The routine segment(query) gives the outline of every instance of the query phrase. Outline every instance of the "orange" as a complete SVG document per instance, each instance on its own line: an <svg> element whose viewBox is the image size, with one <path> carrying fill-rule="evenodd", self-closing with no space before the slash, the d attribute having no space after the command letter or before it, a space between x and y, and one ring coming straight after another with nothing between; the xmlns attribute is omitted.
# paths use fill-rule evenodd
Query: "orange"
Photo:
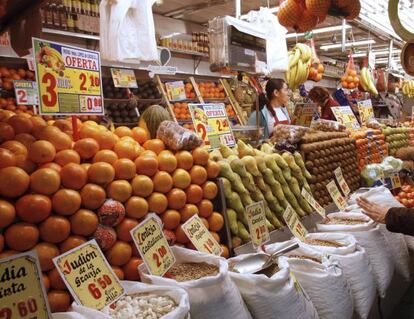
<svg viewBox="0 0 414 319"><path fill-rule="evenodd" d="M129 128L125 126L120 126L116 128L114 132L117 136L121 138L125 136L133 137L133 133L130 128Z"/></svg>
<svg viewBox="0 0 414 319"><path fill-rule="evenodd" d="M163 141L159 139L149 139L151 140L147 140L143 145L143 147L147 150L151 150L157 154L158 155L161 151L165 150L165 145Z"/></svg>
<svg viewBox="0 0 414 319"><path fill-rule="evenodd" d="M213 212L208 219L209 224L210 226L210 230L217 232L220 231L224 224L224 220L223 216L219 213L217 212Z"/></svg>
<svg viewBox="0 0 414 319"><path fill-rule="evenodd" d="M193 164L193 157L191 153L187 151L179 151L175 156L177 160L177 167L180 168L187 170L189 170L192 168Z"/></svg>
<svg viewBox="0 0 414 319"><path fill-rule="evenodd" d="M89 236L93 234L96 230L99 222L97 215L93 211L86 209L80 209L70 217L71 230L73 234L85 236Z"/></svg>
<svg viewBox="0 0 414 319"><path fill-rule="evenodd" d="M132 238L130 232L132 229L138 225L138 221L135 219L130 218L126 217L116 227L117 238L123 241L128 242L132 241Z"/></svg>
<svg viewBox="0 0 414 319"><path fill-rule="evenodd" d="M147 131L140 127L134 127L132 130L132 136L136 141L142 145L143 144L149 139L147 132Z"/></svg>
<svg viewBox="0 0 414 319"><path fill-rule="evenodd" d="M162 171L158 171L154 176L152 180L153 180L154 186L154 190L158 192L165 193L169 192L172 188L173 184L173 180L171 176L171 175L166 172Z"/></svg>
<svg viewBox="0 0 414 319"><path fill-rule="evenodd" d="M193 216L198 214L199 212L197 206L193 204L186 204L180 211L181 218L181 222L183 222L183 223L189 219Z"/></svg>
<svg viewBox="0 0 414 319"><path fill-rule="evenodd" d="M126 213L126 215L132 218L140 219L141 218L145 216L148 212L148 204L146 200L144 198L136 196L133 196L129 198L125 205Z"/></svg>
<svg viewBox="0 0 414 319"><path fill-rule="evenodd" d="M58 214L67 216L72 215L80 209L81 203L81 196L77 191L69 189L60 189L53 195L52 199L53 211Z"/></svg>
<svg viewBox="0 0 414 319"><path fill-rule="evenodd" d="M80 189L87 183L87 172L81 165L74 163L69 163L62 168L60 172L61 182L63 186L69 189L79 190Z"/></svg>
<svg viewBox="0 0 414 319"><path fill-rule="evenodd" d="M126 201L131 197L132 193L132 187L130 183L128 181L124 180L118 180L111 182L106 189L108 198L109 198L122 202L122 203Z"/></svg>
<svg viewBox="0 0 414 319"><path fill-rule="evenodd" d="M94 157L95 155L99 150L99 145L94 139L90 138L85 138L79 140L75 142L73 149L79 154L82 159L89 159Z"/></svg>
<svg viewBox="0 0 414 319"><path fill-rule="evenodd" d="M176 241L181 244L185 244L189 242L189 240L187 236L183 230L182 229L181 225L179 225L176 229L175 231Z"/></svg>
<svg viewBox="0 0 414 319"><path fill-rule="evenodd" d="M33 144L36 140L36 138L30 134L26 133L20 133L15 136L14 139L15 140L23 144L28 149L30 148L31 144Z"/></svg>
<svg viewBox="0 0 414 319"><path fill-rule="evenodd" d="M186 203L187 198L186 193L182 190L178 188L173 188L167 195L168 203L168 207L172 209L181 209Z"/></svg>
<svg viewBox="0 0 414 319"><path fill-rule="evenodd" d="M54 162L58 164L62 167L70 163L80 164L81 160L79 155L75 150L67 149L68 150L63 150L58 152L55 157Z"/></svg>
<svg viewBox="0 0 414 319"><path fill-rule="evenodd" d="M50 282L50 286L54 289L65 290L67 289L65 284L57 269L58 268L54 268L48 272L48 278Z"/></svg>
<svg viewBox="0 0 414 319"><path fill-rule="evenodd" d="M185 170L180 168L175 170L172 176L173 178L173 186L181 189L186 189L191 183L191 177L189 173Z"/></svg>
<svg viewBox="0 0 414 319"><path fill-rule="evenodd" d="M0 169L0 195L6 197L18 197L25 193L29 186L30 182L30 177L25 171L20 168L16 167L8 167Z"/></svg>
<svg viewBox="0 0 414 319"><path fill-rule="evenodd" d="M44 272L52 269L54 266L52 259L56 257L60 254L59 250L56 245L49 243L42 242L37 244L34 248L39 258L39 262L41 267L41 270Z"/></svg>
<svg viewBox="0 0 414 319"><path fill-rule="evenodd" d="M105 162L96 162L98 163L94 163L89 167L88 172L88 181L94 183L104 185L113 181L115 177L115 171L113 167L109 164Z"/></svg>
<svg viewBox="0 0 414 319"><path fill-rule="evenodd" d="M50 195L54 193L59 189L61 180L60 179L60 174L54 170L49 168L41 168L32 173L30 177L30 186L32 191L45 195Z"/></svg>
<svg viewBox="0 0 414 319"><path fill-rule="evenodd" d="M153 194L154 186L153 181L148 176L142 175L137 175L131 182L133 190L133 194L138 196L145 197L149 196L152 192Z"/></svg>
<svg viewBox="0 0 414 319"><path fill-rule="evenodd" d="M115 144L114 149L113 149L118 156L118 158L127 158L131 160L135 160L140 154L143 151L141 147L137 142L128 140L120 140Z"/></svg>
<svg viewBox="0 0 414 319"><path fill-rule="evenodd" d="M50 289L50 281L47 275L46 274L42 274L42 280L46 291L47 293Z"/></svg>
<svg viewBox="0 0 414 319"><path fill-rule="evenodd" d="M87 173L89 169L92 164L90 163L83 163L81 164L82 168L84 168L86 172Z"/></svg>
<svg viewBox="0 0 414 319"><path fill-rule="evenodd" d="M194 164L201 165L203 166L208 164L209 158L209 154L207 150L205 148L201 147L197 147L197 148L193 150L192 155L194 160Z"/></svg>
<svg viewBox="0 0 414 319"><path fill-rule="evenodd" d="M220 171L220 164L216 162L209 160L206 167L208 178L211 179L215 178L219 175Z"/></svg>
<svg viewBox="0 0 414 319"><path fill-rule="evenodd" d="M147 199L149 208L149 212L154 212L158 214L162 213L166 210L168 206L168 202L167 197L163 194L157 192L153 192Z"/></svg>
<svg viewBox="0 0 414 319"><path fill-rule="evenodd" d="M12 140L15 136L15 132L12 126L6 123L2 122L0 122L0 143L4 142L5 141Z"/></svg>
<svg viewBox="0 0 414 319"><path fill-rule="evenodd" d="M8 149L0 148L0 169L3 168L13 166L17 165L16 164L16 158L14 154L9 150Z"/></svg>
<svg viewBox="0 0 414 319"><path fill-rule="evenodd" d="M65 217L53 215L49 217L39 225L40 236L42 240L51 243L58 243L63 241L69 236L70 232L70 223Z"/></svg>
<svg viewBox="0 0 414 319"><path fill-rule="evenodd" d="M112 164L114 168L115 172L115 178L118 179L122 179L129 180L135 177L136 173L136 168L135 164L132 160L125 158L116 160L113 164Z"/></svg>
<svg viewBox="0 0 414 319"><path fill-rule="evenodd" d="M213 212L214 206L213 208L213 204L210 200L206 199L204 199L198 204L198 208L200 217L208 218Z"/></svg>
<svg viewBox="0 0 414 319"><path fill-rule="evenodd" d="M194 184L201 185L205 183L207 179L207 172L205 168L201 166L197 165L195 165L190 169L191 183Z"/></svg>
<svg viewBox="0 0 414 319"><path fill-rule="evenodd" d="M94 137L95 139L98 143L101 150L105 149L110 150L112 150L118 140L118 138L116 135L109 131L103 131L105 132L100 132Z"/></svg>
<svg viewBox="0 0 414 319"><path fill-rule="evenodd" d="M161 217L165 229L172 230L174 230L179 225L181 220L181 216L179 212L175 210L167 210Z"/></svg>
<svg viewBox="0 0 414 319"><path fill-rule="evenodd" d="M30 147L28 154L29 159L35 163L40 164L51 162L55 159L56 151L54 147L50 142L42 140L41 140L34 142Z"/></svg>
<svg viewBox="0 0 414 319"><path fill-rule="evenodd" d="M16 167L18 167L24 170L26 173L31 174L38 168L36 164L37 163L35 163L29 159L21 160L23 159L17 159L16 162Z"/></svg>
<svg viewBox="0 0 414 319"><path fill-rule="evenodd" d="M217 196L218 190L217 186L214 182L210 181L207 181L202 185L203 195L204 198L212 200Z"/></svg>
<svg viewBox="0 0 414 319"><path fill-rule="evenodd" d="M32 129L33 129L33 125L32 121L28 118L20 115L18 115L11 117L7 122L7 124L11 125L13 127L15 134L26 133L31 133Z"/></svg>
<svg viewBox="0 0 414 319"><path fill-rule="evenodd" d="M54 170L59 173L61 172L62 167L60 165L53 162L49 162L51 163L46 163L38 167L41 168L49 168Z"/></svg>
<svg viewBox="0 0 414 319"><path fill-rule="evenodd" d="M150 150L146 150L144 151L139 155L142 156L150 156L156 158L157 158L157 154L154 151Z"/></svg>
<svg viewBox="0 0 414 319"><path fill-rule="evenodd" d="M209 229L209 224L206 218L202 217L200 217L201 220L203 224L204 224L207 229Z"/></svg>
<svg viewBox="0 0 414 319"><path fill-rule="evenodd" d="M122 268L123 272L125 275L125 279L128 280L134 281L138 281L140 280L140 276L138 271L138 267L143 263L142 259L141 259L137 257L132 257Z"/></svg>
<svg viewBox="0 0 414 319"><path fill-rule="evenodd" d="M136 168L136 172L139 174L147 175L148 176L152 176L157 172L158 168L158 159L151 156L139 156L135 161Z"/></svg>
<svg viewBox="0 0 414 319"><path fill-rule="evenodd" d="M23 221L30 223L37 223L42 221L48 217L51 213L52 209L52 203L49 197L43 195L35 194L29 194L19 198L15 205L16 209L17 216Z"/></svg>
<svg viewBox="0 0 414 319"><path fill-rule="evenodd" d="M51 290L53 291L49 291L47 295L48 299L48 304L49 302L51 312L66 312L68 309L70 305L71 299L69 294L67 291L59 290Z"/></svg>
<svg viewBox="0 0 414 319"><path fill-rule="evenodd" d="M203 193L202 188L198 185L192 184L185 190L187 197L187 202L190 203L195 204L199 203L202 199L203 197Z"/></svg>
<svg viewBox="0 0 414 319"><path fill-rule="evenodd" d="M120 280L124 280L125 276L123 271L120 267L116 266L112 266L111 265L112 269L116 275Z"/></svg>
<svg viewBox="0 0 414 319"><path fill-rule="evenodd" d="M60 129L54 126L46 126L37 134L37 138L39 139L46 140L52 143L57 151L63 150L66 149L70 149L72 146L72 140L70 136L60 131Z"/></svg>
<svg viewBox="0 0 414 319"><path fill-rule="evenodd" d="M160 171L165 171L171 173L177 168L177 160L173 153L172 152L168 150L163 150L165 151L161 151L158 155L158 167Z"/></svg>
<svg viewBox="0 0 414 319"><path fill-rule="evenodd" d="M62 132L67 131L72 131L73 129L71 121L69 121L65 119L57 119L59 120L54 120L56 121L52 124L55 126L59 128Z"/></svg>
<svg viewBox="0 0 414 319"><path fill-rule="evenodd" d="M217 232L212 231L210 230L211 235L213 236L218 243L220 243L221 240L220 237Z"/></svg>
<svg viewBox="0 0 414 319"><path fill-rule="evenodd" d="M61 243L59 247L60 253L61 254L62 254L85 243L87 241L84 237L80 236L69 236L68 238Z"/></svg>
<svg viewBox="0 0 414 319"><path fill-rule="evenodd" d="M99 133L97 126L93 125L87 125L83 124L79 130L79 136L81 139L86 138L96 138Z"/></svg>
<svg viewBox="0 0 414 319"><path fill-rule="evenodd" d="M16 215L15 207L12 204L5 200L0 199L0 213L1 211L0 218L0 228L5 228L11 224L13 222Z"/></svg>
<svg viewBox="0 0 414 319"><path fill-rule="evenodd" d="M97 152L93 158L92 162L94 163L99 162L104 162L108 163L112 165L114 164L114 162L118 160L118 157L116 153L110 150L101 150Z"/></svg>
<svg viewBox="0 0 414 319"><path fill-rule="evenodd" d="M82 207L93 210L99 208L104 202L106 198L106 193L104 189L100 186L95 184L89 183L84 186L81 191L82 205Z"/></svg>
<svg viewBox="0 0 414 319"><path fill-rule="evenodd" d="M230 253L228 247L224 245L220 245L223 251L222 252L221 257L228 259L230 257Z"/></svg>
<svg viewBox="0 0 414 319"><path fill-rule="evenodd" d="M36 225L29 223L23 222L19 222L11 225L7 228L4 234L6 243L9 249L19 251L26 251L31 249L37 244L39 237L39 231Z"/></svg>
<svg viewBox="0 0 414 319"><path fill-rule="evenodd" d="M37 116L34 116L30 118L30 119L33 125L32 133L37 139L43 128L44 128L48 125L46 123L41 117Z"/></svg>
<svg viewBox="0 0 414 319"><path fill-rule="evenodd" d="M116 241L115 243L105 254L108 261L111 265L120 266L121 266L127 263L130 259L132 255L132 250L129 244L125 242L121 241Z"/></svg>
<svg viewBox="0 0 414 319"><path fill-rule="evenodd" d="M26 147L21 143L17 141L11 140L3 143L2 143L0 147L10 150L16 157L16 160L26 160L28 155L28 151Z"/></svg>

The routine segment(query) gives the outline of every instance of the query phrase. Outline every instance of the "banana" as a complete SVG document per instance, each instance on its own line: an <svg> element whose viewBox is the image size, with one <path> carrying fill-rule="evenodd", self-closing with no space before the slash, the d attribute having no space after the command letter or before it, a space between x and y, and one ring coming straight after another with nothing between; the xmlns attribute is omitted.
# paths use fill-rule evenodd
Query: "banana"
<svg viewBox="0 0 414 319"><path fill-rule="evenodd" d="M365 72L366 68L362 68L361 71L361 82L360 80L361 85L364 90L365 91L369 91L366 77L366 73Z"/></svg>
<svg viewBox="0 0 414 319"><path fill-rule="evenodd" d="M290 68L297 64L299 60L301 57L301 51L297 49L296 48L295 53L292 58L289 62L289 68Z"/></svg>

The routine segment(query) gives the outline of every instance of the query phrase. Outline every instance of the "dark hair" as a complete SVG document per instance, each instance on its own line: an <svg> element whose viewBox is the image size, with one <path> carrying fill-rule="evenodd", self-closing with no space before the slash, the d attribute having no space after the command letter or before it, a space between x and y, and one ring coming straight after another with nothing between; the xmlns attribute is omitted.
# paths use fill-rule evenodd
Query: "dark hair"
<svg viewBox="0 0 414 319"><path fill-rule="evenodd" d="M275 117L276 115L274 109L271 107L270 102L272 100L274 91L276 90L279 91L283 89L285 82L286 84L285 80L278 78L273 78L269 80L268 81L265 88L266 94L266 96L264 93L260 94L259 98L259 102L260 108L261 109L266 106L270 113Z"/></svg>
<svg viewBox="0 0 414 319"><path fill-rule="evenodd" d="M313 102L321 104L321 105L325 103L328 98L330 97L330 93L329 92L326 88L320 87L315 87L311 89L308 96Z"/></svg>

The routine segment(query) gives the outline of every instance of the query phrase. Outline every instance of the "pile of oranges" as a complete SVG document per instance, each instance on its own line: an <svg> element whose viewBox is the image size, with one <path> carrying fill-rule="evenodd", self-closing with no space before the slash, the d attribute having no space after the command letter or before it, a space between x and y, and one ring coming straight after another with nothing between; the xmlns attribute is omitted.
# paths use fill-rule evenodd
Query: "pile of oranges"
<svg viewBox="0 0 414 319"><path fill-rule="evenodd" d="M109 198L123 204L126 215L110 228L116 239L108 246L101 246L107 259L120 279L139 280L137 267L142 261L130 235L130 231L150 212L154 212L160 216L170 239L178 245L194 248L181 228L181 224L197 213L216 239L220 242L219 232L224 224L223 216L214 210L213 200L218 192L214 179L219 175L220 165L210 160L208 152L200 146L191 152L185 151L174 153L167 149L160 139L148 139L146 131L138 127L132 128L118 127L113 133L95 122L79 122L79 140L73 142L71 121L67 119L46 122L40 117L0 110L0 228L4 231L0 235L0 259L21 252L34 249L38 254L50 305L53 312L66 311L70 304L70 296L52 261L53 258L93 238L97 238L104 227L100 225L99 209ZM223 245L224 255L228 257L228 249Z"/></svg>
<svg viewBox="0 0 414 319"><path fill-rule="evenodd" d="M226 113L229 118L232 118L236 116L236 114L231 104L227 104L225 108L226 109Z"/></svg>
<svg viewBox="0 0 414 319"><path fill-rule="evenodd" d="M348 68L346 71L345 75L342 77L341 78L341 84L343 88L348 89L354 89L358 88L358 87L360 80L355 69L351 68Z"/></svg>
<svg viewBox="0 0 414 319"><path fill-rule="evenodd" d="M185 92L187 99L195 99L196 97L196 93L195 95L194 89L192 84L187 82L186 84L185 82Z"/></svg>
<svg viewBox="0 0 414 319"><path fill-rule="evenodd" d="M191 115L189 111L188 104L189 103L182 103L176 102L178 103L174 103L173 108L174 113L175 117L178 121L183 120L191 120Z"/></svg>
<svg viewBox="0 0 414 319"><path fill-rule="evenodd" d="M201 82L197 85L199 86L200 93L203 98L210 99L224 99L226 96L224 91L224 87L220 84L218 84L214 82Z"/></svg>

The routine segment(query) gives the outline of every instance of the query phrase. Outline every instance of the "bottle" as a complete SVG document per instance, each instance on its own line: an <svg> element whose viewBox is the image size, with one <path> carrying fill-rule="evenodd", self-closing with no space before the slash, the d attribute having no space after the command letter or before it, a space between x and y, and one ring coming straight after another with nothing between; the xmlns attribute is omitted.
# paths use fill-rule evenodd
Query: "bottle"
<svg viewBox="0 0 414 319"><path fill-rule="evenodd" d="M80 31L79 26L78 15L76 14L72 14L73 19L74 23L74 32L81 32L81 29Z"/></svg>
<svg viewBox="0 0 414 319"><path fill-rule="evenodd" d="M67 23L68 31L73 32L75 31L75 27L73 14L72 14L71 10L66 10L65 15L66 13L66 17Z"/></svg>
<svg viewBox="0 0 414 319"><path fill-rule="evenodd" d="M82 9L81 8L81 4L80 0L72 0L72 3L73 13L77 14L81 14Z"/></svg>
<svg viewBox="0 0 414 319"><path fill-rule="evenodd" d="M61 29L60 20L60 16L57 5L53 3L53 4L50 5L50 10L52 14L53 26L56 29Z"/></svg>
<svg viewBox="0 0 414 319"><path fill-rule="evenodd" d="M45 7L46 21L46 26L50 28L52 28L54 27L53 20L53 13L51 9L51 5L50 3L46 3Z"/></svg>
<svg viewBox="0 0 414 319"><path fill-rule="evenodd" d="M47 18L47 4L46 4L40 7L41 20L42 26L43 27L48 27Z"/></svg>
<svg viewBox="0 0 414 319"><path fill-rule="evenodd" d="M60 25L62 30L68 30L68 24L66 12L65 7L62 5L60 5L58 6L60 18Z"/></svg>

